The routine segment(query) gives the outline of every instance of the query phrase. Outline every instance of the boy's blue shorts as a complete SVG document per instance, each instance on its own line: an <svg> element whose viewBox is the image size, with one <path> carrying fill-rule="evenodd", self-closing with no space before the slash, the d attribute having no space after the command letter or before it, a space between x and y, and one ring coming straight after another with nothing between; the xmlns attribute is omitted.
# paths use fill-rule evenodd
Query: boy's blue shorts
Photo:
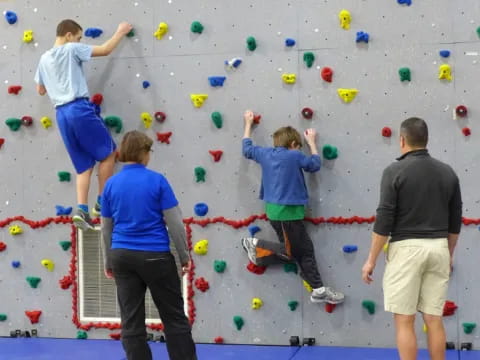
<svg viewBox="0 0 480 360"><path fill-rule="evenodd" d="M56 117L62 138L73 164L78 174L82 173L91 168L95 165L96 161L102 161L116 150L116 145L102 119L96 114L94 106L85 98L79 98L69 103L56 107Z"/></svg>

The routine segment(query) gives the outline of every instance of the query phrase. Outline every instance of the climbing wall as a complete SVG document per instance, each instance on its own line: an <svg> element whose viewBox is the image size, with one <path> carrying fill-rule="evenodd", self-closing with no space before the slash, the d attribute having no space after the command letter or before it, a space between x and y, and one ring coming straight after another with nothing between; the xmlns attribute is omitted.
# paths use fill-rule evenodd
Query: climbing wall
<svg viewBox="0 0 480 360"><path fill-rule="evenodd" d="M87 31L83 42L97 45L108 39L122 19L132 22L134 31L111 56L93 60L85 66L91 94L102 94L101 114L117 142L127 130L142 130L156 140L150 167L165 174L173 186L183 210L195 267L187 277L186 299L196 341L262 344L288 344L290 336L311 337L320 345L394 347L392 316L383 312L381 281L383 262L380 258L372 287L361 283L360 270L367 255L382 170L398 155L398 126L407 116L423 116L430 126L430 153L454 166L461 180L465 219L450 288L446 322L449 341L479 344L477 330L472 328L480 319L475 307L478 294L475 279L480 200L477 194L479 129L475 121L480 110L477 99L479 69L480 3L476 0L354 0L200 1L174 0L102 1L21 0L0 2L5 18L0 20L0 119L4 119L0 132L0 158L3 169L0 173L0 336L8 336L11 330L36 328L40 337L118 338L118 323L84 323L78 319L77 246L68 215L68 207L75 206L74 172L60 139L52 107L47 97L36 96L33 78L40 55L53 45L56 23L65 18L76 19ZM325 158L321 172L306 176L310 197L308 228L315 245L317 258L325 283L347 294L345 303L335 308L311 304L308 293L294 268L275 265L263 270L250 266L239 239L258 229L257 238L274 239L274 234L263 216L263 203L257 199L261 175L257 165L242 158L243 111L249 107L261 118L252 135L256 144L271 145L271 133L287 123L301 130L312 127L319 132L317 143ZM158 335L159 324L149 327ZM420 336L419 344L425 346L425 336ZM418 320L419 334L424 325Z"/></svg>

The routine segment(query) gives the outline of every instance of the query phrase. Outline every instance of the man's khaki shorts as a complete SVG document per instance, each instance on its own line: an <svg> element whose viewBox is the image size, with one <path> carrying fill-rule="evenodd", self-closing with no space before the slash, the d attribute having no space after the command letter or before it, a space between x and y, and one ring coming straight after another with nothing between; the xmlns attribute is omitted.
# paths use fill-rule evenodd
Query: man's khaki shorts
<svg viewBox="0 0 480 360"><path fill-rule="evenodd" d="M390 243L387 253L387 262L383 282L385 311L406 315L412 315L419 311L425 314L441 316L446 298L450 273L450 256L448 248L448 242L446 238L439 239L416 239L404 240Z"/></svg>

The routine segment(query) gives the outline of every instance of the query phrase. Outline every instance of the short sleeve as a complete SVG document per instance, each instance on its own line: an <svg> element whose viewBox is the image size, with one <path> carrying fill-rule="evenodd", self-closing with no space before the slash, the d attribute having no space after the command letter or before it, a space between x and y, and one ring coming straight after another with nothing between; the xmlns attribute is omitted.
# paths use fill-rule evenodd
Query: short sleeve
<svg viewBox="0 0 480 360"><path fill-rule="evenodd" d="M108 185L108 181L101 196L101 215L102 217L111 218L112 216L111 205L110 200L111 202L110 195L110 188Z"/></svg>
<svg viewBox="0 0 480 360"><path fill-rule="evenodd" d="M167 180L167 179L162 176L161 182L160 185L160 198L161 210L166 210L174 207L178 205L178 201L175 196L173 190Z"/></svg>
<svg viewBox="0 0 480 360"><path fill-rule="evenodd" d="M91 58L93 47L90 45L88 45L80 43L72 43L71 48L74 56L78 61L83 62L89 61Z"/></svg>
<svg viewBox="0 0 480 360"><path fill-rule="evenodd" d="M40 64L37 68L35 75L34 80L38 85L44 85L44 82L42 76L41 77Z"/></svg>

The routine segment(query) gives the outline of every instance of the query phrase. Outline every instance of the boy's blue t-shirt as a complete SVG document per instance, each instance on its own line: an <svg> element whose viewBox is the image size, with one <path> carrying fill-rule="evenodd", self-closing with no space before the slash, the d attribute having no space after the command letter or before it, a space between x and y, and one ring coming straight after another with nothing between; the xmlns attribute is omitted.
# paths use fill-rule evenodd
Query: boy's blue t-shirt
<svg viewBox="0 0 480 360"><path fill-rule="evenodd" d="M102 196L101 213L103 217L113 218L112 249L129 249L133 250L166 252L170 250L168 232L164 220L162 211L177 206L178 202L170 185L164 176L154 171L148 169L142 164L124 165L122 170L107 181Z"/></svg>
<svg viewBox="0 0 480 360"><path fill-rule="evenodd" d="M90 60L92 53L92 46L80 43L67 43L61 46L56 46L44 53L41 57L35 76L35 82L40 85L44 85L51 100L55 107L68 103L78 98L89 97L89 92L82 65L86 61Z"/></svg>

